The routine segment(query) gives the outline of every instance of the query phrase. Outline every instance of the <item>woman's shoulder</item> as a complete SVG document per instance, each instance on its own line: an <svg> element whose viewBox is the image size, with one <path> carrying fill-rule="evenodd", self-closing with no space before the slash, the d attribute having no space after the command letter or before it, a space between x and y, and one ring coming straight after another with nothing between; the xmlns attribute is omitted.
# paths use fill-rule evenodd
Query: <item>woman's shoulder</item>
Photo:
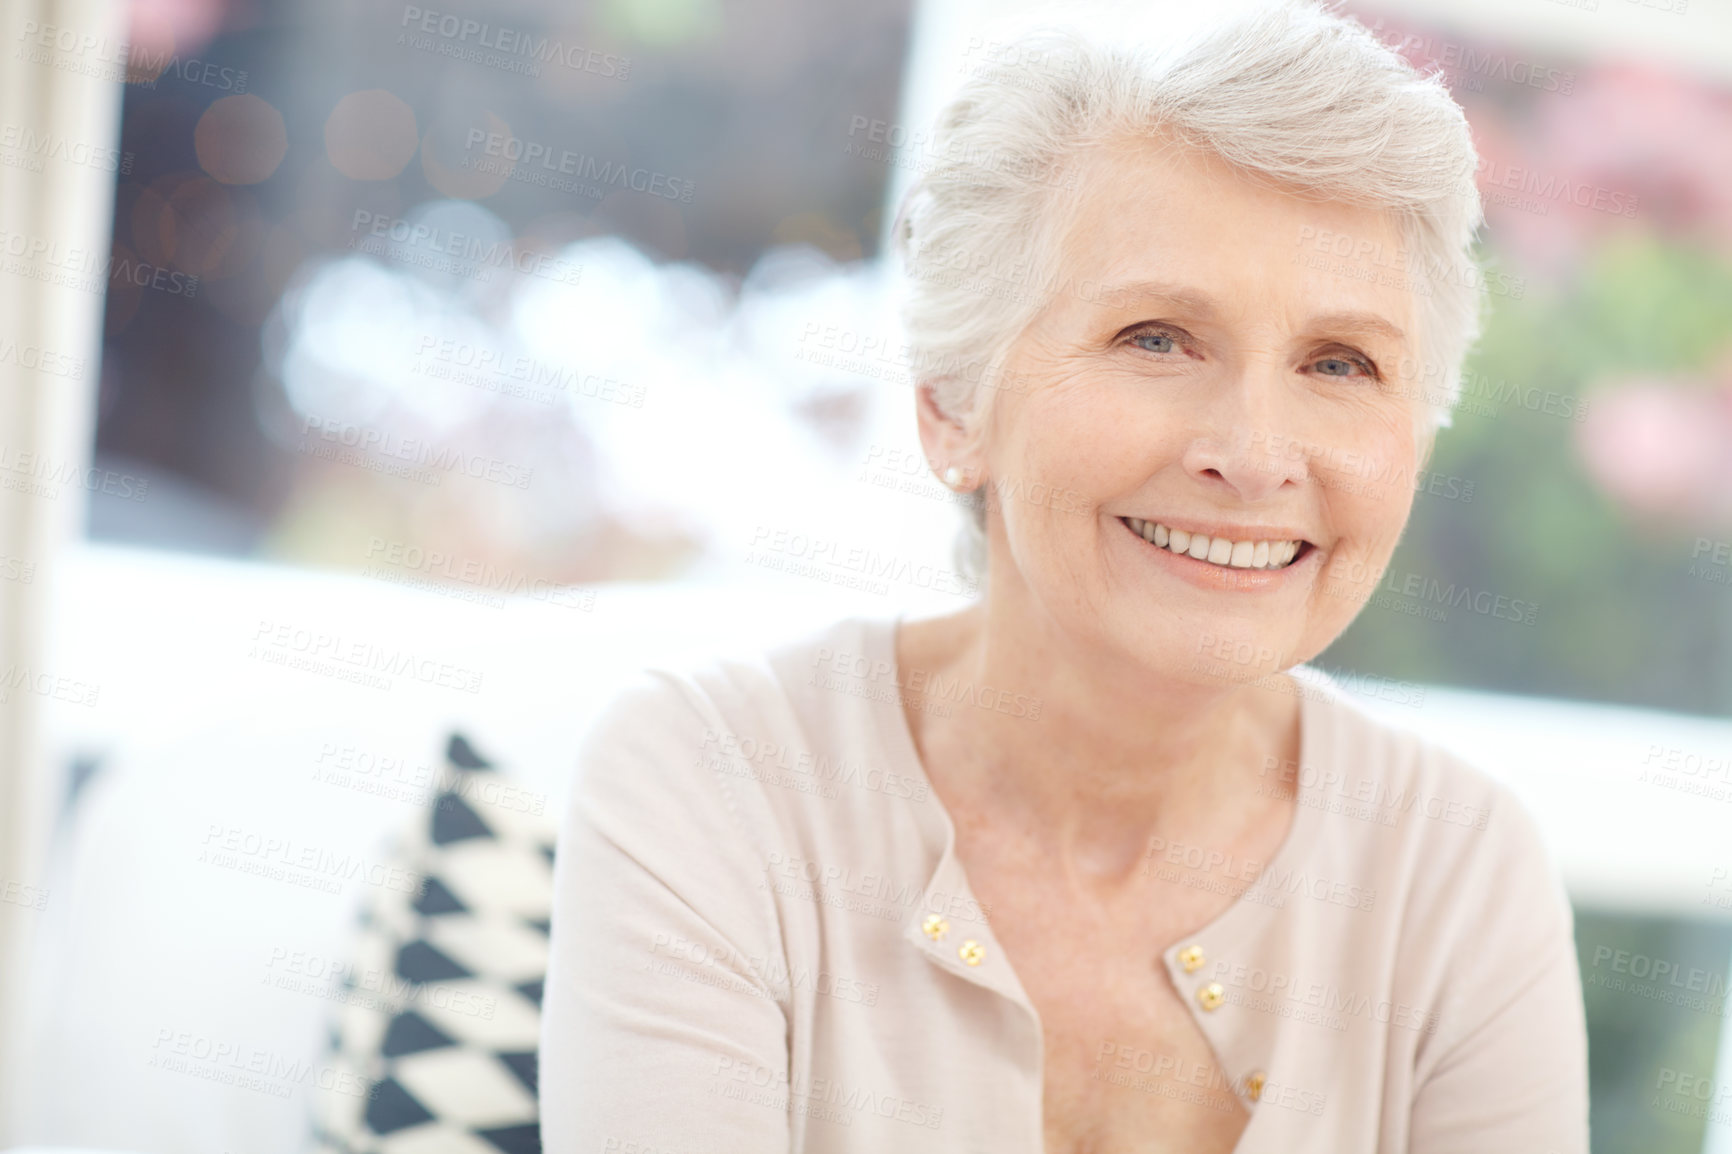
<svg viewBox="0 0 1732 1154"><path fill-rule="evenodd" d="M594 712L581 744L576 785L579 798L623 792L662 796L664 805L675 804L667 792L719 793L738 803L743 793L778 798L782 792L827 791L821 778L880 723L870 694L846 692L863 679L853 676L844 688L826 674L841 663L868 681L888 649L893 619L855 615L785 634L762 645L698 651L642 665L622 679Z"/></svg>
<svg viewBox="0 0 1732 1154"><path fill-rule="evenodd" d="M783 712L810 696L801 689L824 684L826 672L841 666L870 679L872 669L883 662L893 618L853 615L792 631L758 645L738 644L722 648L692 649L631 668L594 711L590 734L630 724L662 723L689 728L698 722L733 725ZM784 716L778 724L800 721Z"/></svg>
<svg viewBox="0 0 1732 1154"><path fill-rule="evenodd" d="M1309 798L1330 817L1332 838L1319 839L1342 867L1370 876L1406 910L1405 920L1432 933L1449 926L1464 934L1490 933L1499 922L1518 937L1524 932L1516 923L1526 920L1528 930L1568 924L1570 914L1561 876L1535 815L1512 789L1470 758L1425 733L1394 710L1369 708L1337 678L1308 671L1323 732L1315 743L1319 764L1310 767ZM1423 709L1423 687L1408 686L1402 704Z"/></svg>
<svg viewBox="0 0 1732 1154"><path fill-rule="evenodd" d="M1538 846L1540 830L1528 808L1505 783L1463 754L1423 732L1418 722L1424 702L1425 687L1385 680L1382 688L1360 686L1336 676L1306 667L1298 680L1315 706L1307 716L1316 718L1323 732L1304 746L1319 764L1300 768L1300 784L1311 786L1370 828L1408 828L1418 831L1462 831L1478 842L1509 841ZM1365 704L1361 696L1402 708L1378 708ZM1401 714L1410 708L1415 715L1410 719Z"/></svg>
<svg viewBox="0 0 1732 1154"><path fill-rule="evenodd" d="M1369 708L1337 683L1324 688L1319 714L1330 731L1319 770L1349 787L1339 793L1358 791L1358 810L1342 810L1359 821L1339 819L1317 843L1332 870L1376 889L1377 917L1358 926L1369 939L1388 937L1391 980L1411 1004L1429 1008L1436 1041L1424 1047L1423 1063L1434 1063L1520 1001L1561 983L1567 985L1576 973L1572 909L1561 874L1534 813L1505 782L1392 710ZM1409 695L1406 704L1423 708L1423 692Z"/></svg>

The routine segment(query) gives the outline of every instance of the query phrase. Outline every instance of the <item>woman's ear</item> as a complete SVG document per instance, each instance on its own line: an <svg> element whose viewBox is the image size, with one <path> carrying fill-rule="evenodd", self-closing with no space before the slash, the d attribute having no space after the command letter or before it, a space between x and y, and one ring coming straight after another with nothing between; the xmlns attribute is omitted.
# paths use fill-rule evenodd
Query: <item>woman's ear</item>
<svg viewBox="0 0 1732 1154"><path fill-rule="evenodd" d="M917 414L920 440L928 461L936 475L950 488L966 491L976 488L982 479L982 465L978 447L963 420L944 412L939 406L932 382L920 382L916 391Z"/></svg>

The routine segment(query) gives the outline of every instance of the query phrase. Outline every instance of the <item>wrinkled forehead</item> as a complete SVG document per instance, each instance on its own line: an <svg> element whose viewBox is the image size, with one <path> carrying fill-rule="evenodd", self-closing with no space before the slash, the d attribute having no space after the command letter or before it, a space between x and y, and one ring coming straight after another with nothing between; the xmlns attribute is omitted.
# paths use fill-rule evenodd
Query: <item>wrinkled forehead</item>
<svg viewBox="0 0 1732 1154"><path fill-rule="evenodd" d="M1409 263L1402 218L1388 210L1322 197L1237 167L1214 154L1164 138L1116 136L1088 148L1077 157L1078 186L1054 198L1050 236L1052 307L1123 309L1162 303L1225 317L1236 309L1278 310L1293 317L1352 318L1357 327L1412 344L1416 321L1415 282L1406 275Z"/></svg>

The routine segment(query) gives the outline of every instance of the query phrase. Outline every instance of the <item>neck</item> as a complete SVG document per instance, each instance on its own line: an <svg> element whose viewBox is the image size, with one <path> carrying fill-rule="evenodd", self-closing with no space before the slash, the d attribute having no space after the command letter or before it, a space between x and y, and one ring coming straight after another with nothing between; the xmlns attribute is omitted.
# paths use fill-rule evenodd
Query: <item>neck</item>
<svg viewBox="0 0 1732 1154"><path fill-rule="evenodd" d="M1280 779L1266 771L1268 756L1295 757L1297 697L1258 687L1200 684L1134 663L1127 655L1084 644L1067 635L1035 604L1010 605L989 595L986 601L952 616L911 625L924 633L897 647L907 666L997 692L938 718L916 709L909 717L930 776L943 795L966 815L1023 832L1036 849L1094 875L1123 877L1163 840L1223 850L1285 800L1267 789Z"/></svg>

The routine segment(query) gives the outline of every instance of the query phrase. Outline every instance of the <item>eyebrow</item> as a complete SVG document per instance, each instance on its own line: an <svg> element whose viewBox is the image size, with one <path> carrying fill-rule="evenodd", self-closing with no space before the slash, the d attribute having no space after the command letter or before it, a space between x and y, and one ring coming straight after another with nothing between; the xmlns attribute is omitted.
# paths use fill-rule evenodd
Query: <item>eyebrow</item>
<svg viewBox="0 0 1732 1154"><path fill-rule="evenodd" d="M1184 285L1157 281L1140 281L1120 284L1101 285L1099 296L1105 302L1122 301L1127 303L1149 299L1158 299L1176 304L1198 313L1212 316L1219 311L1215 298L1204 292Z"/></svg>
<svg viewBox="0 0 1732 1154"><path fill-rule="evenodd" d="M1153 299L1171 303L1207 318L1218 316L1220 311L1217 300L1206 292L1184 285L1157 281L1140 281L1100 286L1100 298L1104 301L1120 301L1128 304ZM1407 336L1403 330L1375 312L1359 310L1345 310L1311 316L1305 324L1308 329L1381 334L1399 342L1406 342Z"/></svg>
<svg viewBox="0 0 1732 1154"><path fill-rule="evenodd" d="M1398 341L1407 340L1404 331L1376 313L1361 311L1342 311L1311 317L1309 323L1310 327L1327 330L1369 332L1377 333Z"/></svg>

